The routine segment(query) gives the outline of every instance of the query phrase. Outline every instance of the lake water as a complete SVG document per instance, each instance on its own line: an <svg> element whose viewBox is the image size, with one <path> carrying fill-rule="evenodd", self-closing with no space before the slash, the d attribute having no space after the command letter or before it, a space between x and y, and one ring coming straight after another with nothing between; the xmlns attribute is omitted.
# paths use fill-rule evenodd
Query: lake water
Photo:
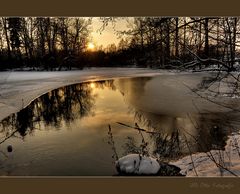
<svg viewBox="0 0 240 194"><path fill-rule="evenodd" d="M135 127L135 123L146 130L155 133L151 134L142 132L145 142L148 142L148 152L164 161L172 161L195 152L206 152L213 149L224 149L228 136L239 128L239 113L217 105L199 97L186 87L184 83L191 83L190 86L196 85L200 81L201 77L194 78L183 75L178 76L172 75L163 75L152 77L125 78L82 83L63 87L49 92L36 99L20 112L13 114L1 121L0 126L0 175L67 176L111 176L116 174L112 147L109 143L108 125L110 125L116 150L119 157L141 150L140 146L143 139L139 131L117 123L118 122ZM232 104L239 104L238 99L230 99ZM7 146L13 146L13 152L7 152Z"/></svg>

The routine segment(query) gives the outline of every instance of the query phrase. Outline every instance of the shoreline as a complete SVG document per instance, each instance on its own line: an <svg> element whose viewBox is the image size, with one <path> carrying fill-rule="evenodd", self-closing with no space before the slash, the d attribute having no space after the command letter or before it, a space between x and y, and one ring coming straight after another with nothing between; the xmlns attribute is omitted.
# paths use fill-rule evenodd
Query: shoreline
<svg viewBox="0 0 240 194"><path fill-rule="evenodd" d="M160 70L155 70L143 68L97 68L82 70L66 71L41 72L23 71L14 71L0 72L0 121L12 114L19 111L30 104L34 100L40 96L52 90L65 86L78 83L90 81L96 81L104 79L135 77L142 76L148 76L159 75L164 72Z"/></svg>

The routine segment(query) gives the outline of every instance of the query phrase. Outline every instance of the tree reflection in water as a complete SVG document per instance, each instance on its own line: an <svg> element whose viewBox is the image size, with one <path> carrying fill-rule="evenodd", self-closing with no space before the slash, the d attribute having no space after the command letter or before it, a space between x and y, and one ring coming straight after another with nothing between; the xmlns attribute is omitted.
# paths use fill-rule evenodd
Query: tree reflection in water
<svg viewBox="0 0 240 194"><path fill-rule="evenodd" d="M207 152L214 149L217 150L224 150L228 136L237 128L230 124L231 120L223 114L201 114L193 116L179 117L174 117L149 113L131 108L131 112L133 112L135 116L135 121L139 123L149 131L155 132L153 134L144 134L149 137L149 143L153 142L152 153L162 159L167 160L176 159L191 153L202 152ZM130 135L123 146L125 150L125 154L130 153L140 153L140 148L135 138Z"/></svg>
<svg viewBox="0 0 240 194"><path fill-rule="evenodd" d="M112 80L107 80L105 81L100 81L94 82L94 87L92 87L90 82L72 85L63 87L49 92L40 97L35 100L25 108L21 110L17 113L13 114L1 121L0 126L0 133L5 135L5 137L9 137L9 135L16 135L17 131L23 139L27 134L29 134L35 130L33 129L38 129L49 126L54 126L50 129L60 129L63 124L69 125L73 120L81 118L90 115L94 114L93 108L97 95L92 92L96 88L108 88L112 90L116 90Z"/></svg>
<svg viewBox="0 0 240 194"><path fill-rule="evenodd" d="M223 112L219 111L215 106L212 112L211 109L200 112L191 101L195 97L190 97L190 103L185 103L188 107L180 113L174 110L175 104L171 107L169 107L170 111L164 112L167 106L161 100L159 104L158 96L161 99L166 99L167 101L167 105L171 106L171 101L175 102L178 98L171 97L170 101L165 98L169 97L161 92L168 92L171 87L166 87L159 91L156 87L157 83L154 77L147 77L143 78L126 79L118 83L122 95L123 95L126 102L129 106L129 110L134 116L134 120L144 128L151 131L158 132L150 135L149 143L153 143L152 150L153 154L165 159L176 159L185 155L189 155L189 153L206 152L215 149L220 150L224 150L228 136L232 134L240 124L239 114L233 111ZM124 144L125 154L130 153L139 153L140 149L135 137L127 137L126 144ZM154 105L155 102L161 106L156 108L155 109ZM204 107L204 103L199 105ZM177 104L181 104L180 100ZM143 101L147 99L149 101Z"/></svg>
<svg viewBox="0 0 240 194"><path fill-rule="evenodd" d="M197 152L206 152L213 149L224 149L228 135L233 131L227 129L235 129L230 124L234 116L229 113L227 118L226 113L206 113L175 115L171 115L163 114L142 110L137 105L141 103L141 98L147 91L146 86L152 78L148 77L143 78L121 79L116 84L115 80L110 80L84 83L67 86L51 91L33 101L31 104L17 113L13 114L5 119L0 124L0 132L5 138L19 134L22 139L28 134L32 133L36 129L55 129L59 130L64 125L70 125L73 121L87 116L94 115L94 106L98 95L93 92L95 87L101 89L107 88L112 91L118 90L122 95L129 108L130 115L134 117L135 122L144 128L151 131L158 132L153 135L149 135L149 141L153 154L165 159L175 159L184 155ZM141 150L137 142L136 137L128 136L127 143L123 145L123 152L128 153L139 153ZM120 120L116 120L116 122L125 122ZM115 114L114 119L119 118ZM151 103L151 99L149 101L144 103ZM129 94L132 98L129 100ZM128 114L127 111L123 114Z"/></svg>

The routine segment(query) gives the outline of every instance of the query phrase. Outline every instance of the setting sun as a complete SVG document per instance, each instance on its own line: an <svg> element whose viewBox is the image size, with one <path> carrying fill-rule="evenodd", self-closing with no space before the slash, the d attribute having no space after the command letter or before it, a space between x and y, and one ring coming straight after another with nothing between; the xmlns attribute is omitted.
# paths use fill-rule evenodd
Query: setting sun
<svg viewBox="0 0 240 194"><path fill-rule="evenodd" d="M87 46L87 50L94 51L95 50L95 46L94 43L90 42L89 42Z"/></svg>
<svg viewBox="0 0 240 194"><path fill-rule="evenodd" d="M91 83L90 86L93 90L95 87L95 83Z"/></svg>

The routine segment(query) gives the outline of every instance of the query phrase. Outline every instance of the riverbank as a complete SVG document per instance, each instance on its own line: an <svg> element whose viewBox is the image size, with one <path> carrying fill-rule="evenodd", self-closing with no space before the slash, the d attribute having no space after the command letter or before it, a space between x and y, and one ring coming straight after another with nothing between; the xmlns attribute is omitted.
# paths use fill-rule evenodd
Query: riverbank
<svg viewBox="0 0 240 194"><path fill-rule="evenodd" d="M0 121L12 113L17 112L28 105L31 101L45 93L49 91L63 86L86 81L94 81L103 79L107 79L119 77L128 77L147 76L158 75L163 71L157 70L135 68L94 68L78 71L57 71L53 72L45 71L40 72L26 71L16 71L12 72L8 71L4 72L0 72Z"/></svg>

